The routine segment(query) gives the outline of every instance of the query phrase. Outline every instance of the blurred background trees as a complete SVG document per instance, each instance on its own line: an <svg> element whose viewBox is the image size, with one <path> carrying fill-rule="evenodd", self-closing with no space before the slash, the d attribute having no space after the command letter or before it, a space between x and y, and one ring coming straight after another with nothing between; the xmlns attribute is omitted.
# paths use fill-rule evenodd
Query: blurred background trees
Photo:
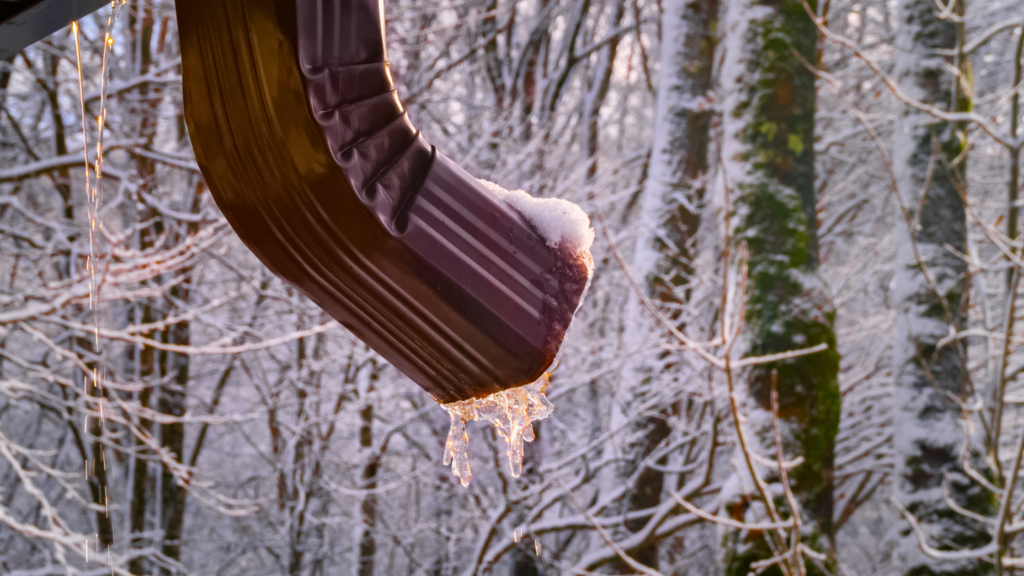
<svg viewBox="0 0 1024 576"><path fill-rule="evenodd" d="M95 184L106 9L79 23L84 97L80 100L74 35L66 29L0 64L0 574L586 574L1008 574L1023 566L1020 480L1024 359L1019 314L1022 14L1021 0L394 0L387 3L389 54L402 99L429 140L480 178L582 204L597 229L594 284L568 338L549 391L556 413L537 426L521 479L509 476L502 441L482 423L473 433L474 482L464 489L440 462L448 417L429 397L256 261L225 225L194 162L184 122L174 10L171 0L127 0L113 29L94 258L90 256L86 158Z"/></svg>

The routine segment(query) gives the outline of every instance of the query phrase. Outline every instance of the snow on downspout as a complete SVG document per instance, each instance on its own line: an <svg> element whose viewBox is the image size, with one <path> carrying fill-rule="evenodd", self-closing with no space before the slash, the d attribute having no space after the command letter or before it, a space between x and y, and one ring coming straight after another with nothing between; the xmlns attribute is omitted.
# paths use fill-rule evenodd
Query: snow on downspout
<svg viewBox="0 0 1024 576"><path fill-rule="evenodd" d="M507 444L506 452L513 478L521 476L524 453L524 442L532 442L535 438L532 423L546 418L553 412L553 406L545 396L549 380L548 372L535 382L495 393L481 399L472 399L440 405L450 414L451 424L444 451L444 465L450 465L463 486L468 486L472 476L469 459L467 421L485 421L494 424L498 434ZM569 250L587 265L589 282L593 275L593 264L590 249L596 235L585 212L574 203L559 198L535 198L521 190L507 190L494 183L480 180L486 188L515 209L531 224L550 247ZM586 294L586 288L579 301L581 306Z"/></svg>

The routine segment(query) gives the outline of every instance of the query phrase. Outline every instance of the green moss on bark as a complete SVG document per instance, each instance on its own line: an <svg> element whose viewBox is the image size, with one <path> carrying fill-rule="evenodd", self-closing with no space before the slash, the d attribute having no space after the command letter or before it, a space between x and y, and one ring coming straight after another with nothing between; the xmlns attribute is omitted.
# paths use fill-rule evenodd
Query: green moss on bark
<svg viewBox="0 0 1024 576"><path fill-rule="evenodd" d="M743 101L729 112L740 122L740 129L730 136L739 138L743 150L738 158L747 174L736 186L734 205L738 218L736 240L745 243L749 253L746 332L750 344L748 356L760 356L826 344L829 350L751 368L747 378L750 394L760 408L769 412L772 372L776 373L784 448L788 457L804 456L805 462L790 472L790 483L803 510L804 542L824 551L831 548L834 450L840 415L839 362L834 329L835 312L816 274L818 263L817 220L814 184L815 77L805 64L815 61L817 29L799 0L764 0L752 3L758 17L749 24L744 41L746 72L739 80ZM726 574L745 575L753 562L771 557L764 535L736 532L726 536ZM753 431L763 449L772 450L773 436L770 428ZM778 510L789 513L786 503L780 500ZM818 568L808 564L808 574L817 574Z"/></svg>

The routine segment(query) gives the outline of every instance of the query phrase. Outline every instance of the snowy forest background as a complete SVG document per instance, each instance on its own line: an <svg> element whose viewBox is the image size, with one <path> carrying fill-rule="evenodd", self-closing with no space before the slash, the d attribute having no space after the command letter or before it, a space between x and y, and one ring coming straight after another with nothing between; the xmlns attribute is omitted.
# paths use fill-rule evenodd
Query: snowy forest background
<svg viewBox="0 0 1024 576"><path fill-rule="evenodd" d="M538 425L521 478L512 479L492 426L470 424L473 482L465 489L440 461L449 418L428 396L256 261L220 216L193 159L182 113L179 49L171 0L128 0L113 31L94 260L99 305L90 301L90 217L83 153L95 164L106 9L80 22L86 147L73 34L67 28L0 64L0 574L427 574L847 574L1012 574L1024 566L1024 494L1016 493L1024 444L1024 327L1018 325L1022 243L1019 236L1023 2L1006 0L388 0L389 57L402 100L425 137L479 178L580 203L596 227L594 283L570 333L548 393L556 412Z"/></svg>

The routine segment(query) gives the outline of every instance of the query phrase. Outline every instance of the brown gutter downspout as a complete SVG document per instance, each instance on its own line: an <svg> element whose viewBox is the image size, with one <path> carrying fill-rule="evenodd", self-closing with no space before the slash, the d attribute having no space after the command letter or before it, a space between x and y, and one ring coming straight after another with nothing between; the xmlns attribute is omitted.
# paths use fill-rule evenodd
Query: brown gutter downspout
<svg viewBox="0 0 1024 576"><path fill-rule="evenodd" d="M569 250L553 249L520 214L426 142L410 121L394 89L385 49L382 2L371 0L177 0L177 14L181 40L185 113L196 157L216 202L244 243L274 273L298 289L442 403L477 397L535 381L552 363L588 281L587 263Z"/></svg>

